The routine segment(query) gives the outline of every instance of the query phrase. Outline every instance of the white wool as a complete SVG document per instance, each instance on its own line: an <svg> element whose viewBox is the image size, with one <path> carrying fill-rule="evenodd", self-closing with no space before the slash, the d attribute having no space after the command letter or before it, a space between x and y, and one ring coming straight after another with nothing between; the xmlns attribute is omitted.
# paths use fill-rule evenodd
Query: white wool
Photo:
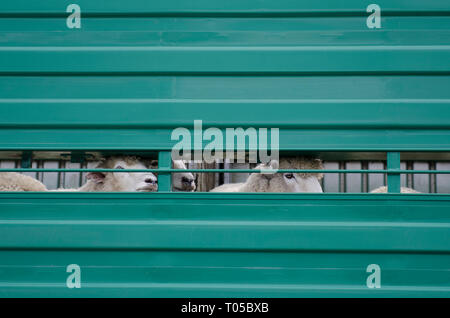
<svg viewBox="0 0 450 318"><path fill-rule="evenodd" d="M211 190L210 192L309 192L313 193L318 192L323 192L321 187L319 181L324 175L320 173L278 173L270 172L270 170L283 169L323 169L322 162L318 159L309 159L300 157L290 158L281 159L279 164L277 160L272 160L268 165L262 164L256 167L256 169L269 170L268 172L256 173L251 174L245 183L225 184Z"/></svg>
<svg viewBox="0 0 450 318"><path fill-rule="evenodd" d="M382 187L377 188L369 192L372 193L387 193L387 188L386 186L382 186ZM421 193L411 188L403 187L401 187L401 193Z"/></svg>
<svg viewBox="0 0 450 318"><path fill-rule="evenodd" d="M106 172L102 173L96 172L89 172L87 175L88 182L78 189L59 189L54 191L59 191L98 192L151 192L157 190L157 179L155 175L150 172ZM147 167L143 161L135 157L124 156L126 157L112 157L105 160L96 167L96 169L147 169Z"/></svg>
<svg viewBox="0 0 450 318"><path fill-rule="evenodd" d="M47 189L44 184L33 178L25 175L13 172L6 172L4 173L0 173L0 191L47 191Z"/></svg>

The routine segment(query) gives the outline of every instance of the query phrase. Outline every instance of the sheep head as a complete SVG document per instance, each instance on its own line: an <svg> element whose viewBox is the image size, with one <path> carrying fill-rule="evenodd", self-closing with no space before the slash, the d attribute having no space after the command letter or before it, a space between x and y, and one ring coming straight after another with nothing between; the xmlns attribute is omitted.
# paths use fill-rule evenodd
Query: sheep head
<svg viewBox="0 0 450 318"><path fill-rule="evenodd" d="M323 178L323 173L284 173L283 176L288 189L294 189L297 191L286 191L289 192L297 192L322 193L323 191L319 181ZM316 170L324 169L321 159L315 159L303 157L293 157L291 158L285 158L280 161L280 169L318 169Z"/></svg>
<svg viewBox="0 0 450 318"><path fill-rule="evenodd" d="M195 191L196 187L194 175L192 173L188 172L184 172L180 173L174 173L172 176L172 184L175 191L186 191L190 192ZM173 167L176 169L187 169L186 165L185 164L182 160L173 160Z"/></svg>
<svg viewBox="0 0 450 318"><path fill-rule="evenodd" d="M88 183L86 187L82 187L79 191L87 190L91 191L112 192L146 192L157 191L157 179L155 175L149 172L134 172L130 173L126 172L89 172L86 177L88 179ZM107 159L96 167L100 169L148 169L144 163L144 162L135 157L125 156L127 157L112 157Z"/></svg>
<svg viewBox="0 0 450 318"><path fill-rule="evenodd" d="M319 192L323 192L321 187L319 181L324 175L320 173L276 173L276 169L323 169L322 162L318 159L309 159L298 157L296 158L289 158L281 159L280 162L273 160L267 164L261 164L256 167L256 169L262 169L261 173L255 173L251 174L243 186L240 192Z"/></svg>
<svg viewBox="0 0 450 318"><path fill-rule="evenodd" d="M183 172L179 173L172 173L172 186L174 191L178 191L191 192L195 191L196 187L194 175L189 172ZM184 160L172 160L173 168L178 169L188 169L183 161ZM158 167L158 160L153 160L147 164L148 166L153 169Z"/></svg>

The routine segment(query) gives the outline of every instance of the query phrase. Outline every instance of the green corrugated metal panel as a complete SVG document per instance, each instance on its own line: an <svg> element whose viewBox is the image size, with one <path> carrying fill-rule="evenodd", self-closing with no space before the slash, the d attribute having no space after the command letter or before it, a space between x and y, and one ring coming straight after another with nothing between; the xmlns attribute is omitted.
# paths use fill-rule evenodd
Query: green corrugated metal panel
<svg viewBox="0 0 450 318"><path fill-rule="evenodd" d="M105 13L128 14L149 13L160 14L165 13L170 14L183 13L187 14L206 13L265 13L269 14L278 13L313 13L338 14L342 12L350 12L364 14L368 3L360 0L349 0L344 2L337 0L328 0L318 2L314 0L282 0L274 2L263 0L231 0L224 3L219 1L199 0L194 2L183 0L172 0L157 2L149 2L145 0L130 0L125 3L120 0L112 0L107 2L86 0L78 0L76 3L85 8L87 13ZM428 1L414 0L407 1L403 0L381 0L376 2L388 12L407 13L439 12L443 14L450 11L449 5L446 0L432 0ZM26 0L19 0L14 2L5 2L0 5L0 11L8 14L15 13L61 13L61 2L57 0L48 0L42 3L36 3Z"/></svg>
<svg viewBox="0 0 450 318"><path fill-rule="evenodd" d="M240 125L255 126L274 126L282 128L281 149L346 150L449 150L448 93L450 62L450 6L444 1L406 3L402 1L382 3L382 29L367 29L366 3L330 1L324 3L291 1L272 3L264 1L189 3L182 1L155 3L140 1L104 3L90 1L77 3L82 7L82 29L68 29L65 24L67 14L58 2L47 2L41 5L17 3L1 3L0 36L0 106L0 148L79 149L130 148L170 149L173 144L168 137L172 128L191 124L194 119L203 119L205 125L222 126ZM83 125L118 127L101 135L82 129ZM124 108L131 104L134 111L123 116ZM65 128L55 136L55 124ZM149 133L149 128L158 129L158 134ZM127 136L131 134L137 136L131 142ZM414 132L419 126L422 130L419 135ZM31 128L40 127L39 134ZM19 118L14 109L22 114Z"/></svg>
<svg viewBox="0 0 450 318"><path fill-rule="evenodd" d="M144 195L124 194L4 194L0 206L2 212L1 229L1 295L82 296L286 296L449 296L449 269L450 202L447 195L412 195L407 197L396 195L331 195L248 194L223 196L215 194L154 194ZM82 273L81 290L69 290L66 286L66 266L73 263L80 265ZM382 288L371 290L366 287L366 266L374 263L381 267Z"/></svg>
<svg viewBox="0 0 450 318"><path fill-rule="evenodd" d="M124 195L85 195L82 202L76 195L53 194L26 200L17 204L17 198L24 198L23 194L4 196L0 204L4 210L0 226L3 237L0 243L0 248L18 248L117 249L121 248L152 249L207 249L277 250L309 250L418 252L450 252L450 246L447 241L450 233L449 199L447 195L413 196L406 198L376 198L372 195L300 195L284 194L280 195L268 194L238 195L198 194L178 195L174 194ZM33 210L24 210L28 202L33 204ZM233 208L247 205L246 209ZM97 196L104 199L90 199ZM397 211L393 216L392 209Z"/></svg>
<svg viewBox="0 0 450 318"><path fill-rule="evenodd" d="M7 128L41 128L64 127L72 128L95 127L101 128L106 127L128 128L133 127L191 127L196 119L204 120L204 125L223 128L239 126L293 128L316 128L320 129L335 128L371 128L398 129L405 128L424 129L450 129L450 116L445 116L450 108L450 100L358 100L277 100L243 100L239 99L231 101L215 100L205 100L111 99L99 99L39 100L10 100L0 102L0 126ZM273 110L269 117L266 111L257 112L258 108ZM128 107L133 108L131 113L123 116ZM155 112L155 116L150 116L149 110ZM52 114L44 118L42 114ZM187 114L183 109L188 109Z"/></svg>
<svg viewBox="0 0 450 318"><path fill-rule="evenodd" d="M323 252L301 252L295 253L279 251L246 252L234 251L219 252L221 251L119 250L83 251L71 250L13 251L2 251L2 258L8 259L0 269L9 280L0 282L0 296L31 297L239 297L399 297L448 297L448 265L450 261L448 254L415 254ZM382 269L382 278L387 283L379 289L368 289L365 285L367 265L372 263L375 258ZM82 280L80 289L69 289L64 285L67 277L66 268L75 258L82 268Z"/></svg>
<svg viewBox="0 0 450 318"><path fill-rule="evenodd" d="M0 52L0 71L7 73L41 72L56 73L97 73L186 73L190 74L197 73L252 73L282 73L349 72L450 72L450 46L441 46L383 46L377 47L353 46L261 47L125 47L13 47L1 47Z"/></svg>
<svg viewBox="0 0 450 318"><path fill-rule="evenodd" d="M367 129L341 129L337 130L331 129L285 129L280 132L280 150L349 151L387 151L391 150L412 151L449 151L450 131L442 129L419 130L415 129L400 129L396 130L380 129L371 130ZM173 144L170 140L171 129L155 129L143 128L139 129L113 128L102 128L101 133L94 127L83 129L67 129L62 128L52 129L20 129L8 128L0 129L0 138L3 149L14 150L28 149L43 150L109 150L113 149L132 150L150 150L154 149L171 150Z"/></svg>
<svg viewBox="0 0 450 318"><path fill-rule="evenodd" d="M306 46L325 46L396 45L434 45L441 41L449 41L449 16L431 16L419 18L407 16L391 16L383 18L383 28L376 30L368 30L365 26L367 17L331 17L325 16L317 18L290 17L286 18L274 17L245 18L231 17L209 17L205 26L205 18L195 17L185 17L119 18L106 17L100 18L86 18L83 31L77 30L61 29L63 19L49 18L28 18L20 17L0 20L1 42L10 47L19 46L30 47L34 46L51 47L57 46L67 48L71 46L119 46L148 47L153 48L164 45L175 47L193 46L197 48L207 45L247 47Z"/></svg>
<svg viewBox="0 0 450 318"><path fill-rule="evenodd" d="M57 0L41 2L23 1L0 2L0 150L171 150L170 134L175 127L192 126L194 119L202 119L204 126L230 127L243 126L280 128L280 150L353 151L450 151L450 6L448 1L380 1L382 29L367 29L366 1L291 1L182 1L77 1L81 8L82 29L66 28L66 5ZM140 194L20 194L0 193L0 296L198 296L450 296L449 195L307 195L243 194L239 195L162 193ZM66 288L66 266L79 263L82 271L82 289ZM381 266L382 288L369 289L366 284L368 264Z"/></svg>

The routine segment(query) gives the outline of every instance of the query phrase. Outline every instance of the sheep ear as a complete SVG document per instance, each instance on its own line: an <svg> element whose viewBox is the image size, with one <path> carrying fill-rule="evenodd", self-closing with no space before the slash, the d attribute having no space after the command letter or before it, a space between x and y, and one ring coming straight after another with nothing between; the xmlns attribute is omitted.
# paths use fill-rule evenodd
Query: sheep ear
<svg viewBox="0 0 450 318"><path fill-rule="evenodd" d="M150 160L149 163L149 167L157 167L158 165L158 160Z"/></svg>
<svg viewBox="0 0 450 318"><path fill-rule="evenodd" d="M276 170L278 170L279 164L277 160L272 160L267 164L263 164L259 167L261 167L261 173L265 175L270 174L268 175L276 173Z"/></svg>
<svg viewBox="0 0 450 318"><path fill-rule="evenodd" d="M270 169L277 170L278 170L279 166L279 162L276 160L271 160L269 164Z"/></svg>
<svg viewBox="0 0 450 318"><path fill-rule="evenodd" d="M187 169L186 166L182 160L173 160L173 164L174 168L179 169Z"/></svg>
<svg viewBox="0 0 450 318"><path fill-rule="evenodd" d="M100 184L98 183L103 183L105 178L105 174L104 174L100 172L90 172L86 175L86 179L94 182L95 183Z"/></svg>

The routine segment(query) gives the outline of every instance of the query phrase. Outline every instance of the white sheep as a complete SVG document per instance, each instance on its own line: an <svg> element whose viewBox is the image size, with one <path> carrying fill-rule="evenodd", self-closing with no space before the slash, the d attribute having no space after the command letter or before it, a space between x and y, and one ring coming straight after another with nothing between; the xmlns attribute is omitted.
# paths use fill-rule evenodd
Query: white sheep
<svg viewBox="0 0 450 318"><path fill-rule="evenodd" d="M37 180L29 176L13 172L6 172L4 173L0 173L0 191L36 191L38 192L43 191L47 191L46 186Z"/></svg>
<svg viewBox="0 0 450 318"><path fill-rule="evenodd" d="M369 192L372 193L388 193L387 188L386 186L382 186L380 187L375 189ZM405 187L401 187L401 193L421 193L411 188Z"/></svg>
<svg viewBox="0 0 450 318"><path fill-rule="evenodd" d="M194 175L192 173L188 172L183 172L179 173L173 173L172 176L172 183L174 191L186 191L190 192L195 191L196 187ZM176 169L187 169L186 165L185 164L182 160L173 160L173 167Z"/></svg>
<svg viewBox="0 0 450 318"><path fill-rule="evenodd" d="M172 173L172 187L175 192L179 191L192 192L196 189L195 179L193 174L189 172L182 172L178 173ZM178 169L188 169L183 161L184 160L172 160L173 168ZM158 160L153 160L148 164L150 169L155 169L158 167Z"/></svg>
<svg viewBox="0 0 450 318"><path fill-rule="evenodd" d="M59 189L53 191L59 191L96 192L150 192L157 191L157 178L153 173L147 172L90 172L86 174L87 183L77 189ZM143 161L135 157L126 156L124 157L110 157L97 165L96 169L147 169L147 167Z"/></svg>
<svg viewBox="0 0 450 318"><path fill-rule="evenodd" d="M321 160L317 159L309 159L301 157L294 158L284 158L279 161L273 160L267 165L262 163L255 168L269 171L261 173L259 172L251 174L245 183L224 184L213 189L209 192L316 192L321 193L323 192L319 182L323 177L323 173L278 173L270 172L270 170L282 169L324 169Z"/></svg>

